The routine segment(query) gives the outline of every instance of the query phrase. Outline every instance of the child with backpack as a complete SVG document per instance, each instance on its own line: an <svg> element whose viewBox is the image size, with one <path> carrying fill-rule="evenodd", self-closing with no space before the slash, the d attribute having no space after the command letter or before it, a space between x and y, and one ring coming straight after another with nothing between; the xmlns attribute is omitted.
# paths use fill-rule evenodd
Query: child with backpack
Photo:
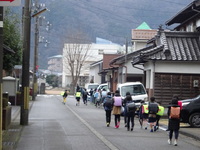
<svg viewBox="0 0 200 150"><path fill-rule="evenodd" d="M151 97L150 100L148 108L149 112L148 123L149 121L150 128L150 132L152 132L156 131L156 114L157 114L159 109L158 106L158 105L155 101L155 97ZM154 131L153 129L154 127Z"/></svg>
<svg viewBox="0 0 200 150"><path fill-rule="evenodd" d="M77 102L76 105L77 106L81 105L80 104L81 92L80 88L79 90L77 90L76 94L75 94Z"/></svg>
<svg viewBox="0 0 200 150"><path fill-rule="evenodd" d="M110 126L111 118L111 113L113 106L113 101L111 95L111 94L112 93L108 92L106 97L104 98L103 105L104 109L106 113L106 124L108 128Z"/></svg>
<svg viewBox="0 0 200 150"><path fill-rule="evenodd" d="M115 94L113 98L113 100L114 104L112 113L115 117L115 128L119 128L120 124L120 118L121 112L122 102L122 98L118 89L117 91L116 89Z"/></svg>
<svg viewBox="0 0 200 150"><path fill-rule="evenodd" d="M83 94L83 102L86 106L87 104L87 98L89 94L88 93L86 89L84 89Z"/></svg>
<svg viewBox="0 0 200 150"><path fill-rule="evenodd" d="M125 99L125 106L127 121L127 131L129 131L130 129L130 123L131 121L131 131L133 131L134 125L134 120L136 108L134 101L133 101L131 96L129 92L127 92L126 95L127 95Z"/></svg>
<svg viewBox="0 0 200 150"><path fill-rule="evenodd" d="M94 93L95 102L95 106L100 108L100 103L101 97L100 92L101 90L100 89L98 90Z"/></svg>
<svg viewBox="0 0 200 150"><path fill-rule="evenodd" d="M65 105L68 94L68 91L66 89L63 95L63 104Z"/></svg>
<svg viewBox="0 0 200 150"><path fill-rule="evenodd" d="M142 129L143 125L145 128L145 130L147 130L148 122L148 105L144 103L146 102L142 101L141 102L141 106L139 108L139 121Z"/></svg>
<svg viewBox="0 0 200 150"><path fill-rule="evenodd" d="M172 144L172 140L173 132L175 136L174 145L175 146L177 146L177 142L179 134L180 124L180 106L178 104L178 100L175 98L173 98L171 104L171 106L169 106L168 111L169 122L168 123L169 135L168 144L172 145L170 144Z"/></svg>

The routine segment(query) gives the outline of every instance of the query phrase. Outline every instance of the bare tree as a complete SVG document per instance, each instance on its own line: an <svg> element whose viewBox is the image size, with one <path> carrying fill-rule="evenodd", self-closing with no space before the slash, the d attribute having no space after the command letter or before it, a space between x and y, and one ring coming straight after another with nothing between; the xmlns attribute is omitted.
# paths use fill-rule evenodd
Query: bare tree
<svg viewBox="0 0 200 150"><path fill-rule="evenodd" d="M71 85L72 85L71 89L70 89L72 93L76 92L74 91L79 79L81 72L82 67L84 66L85 62L89 56L89 54L88 53L91 47L91 42L89 42L88 38L85 37L84 34L78 33L80 34L75 34L70 36L69 40L65 43L63 51L63 67L65 67L66 73L65 71L66 75L68 70L68 74L71 74Z"/></svg>

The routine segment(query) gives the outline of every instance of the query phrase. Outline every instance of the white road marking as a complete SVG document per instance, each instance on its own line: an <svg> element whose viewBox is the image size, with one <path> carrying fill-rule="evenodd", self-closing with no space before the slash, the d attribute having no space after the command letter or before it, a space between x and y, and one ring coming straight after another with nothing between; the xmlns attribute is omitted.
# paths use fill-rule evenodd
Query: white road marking
<svg viewBox="0 0 200 150"><path fill-rule="evenodd" d="M76 116L77 116L77 118L91 130L100 140L112 150L120 150L116 147L109 141L101 134L97 131L91 126L83 119L74 111L67 105L66 105L69 110Z"/></svg>

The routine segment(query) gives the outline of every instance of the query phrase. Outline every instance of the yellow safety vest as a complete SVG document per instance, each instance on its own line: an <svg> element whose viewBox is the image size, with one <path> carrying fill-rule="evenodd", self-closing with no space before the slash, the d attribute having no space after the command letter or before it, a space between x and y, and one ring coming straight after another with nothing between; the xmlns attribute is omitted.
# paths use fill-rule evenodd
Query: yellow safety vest
<svg viewBox="0 0 200 150"><path fill-rule="evenodd" d="M164 115L164 107L163 106L159 106L159 109L157 115L162 116Z"/></svg>
<svg viewBox="0 0 200 150"><path fill-rule="evenodd" d="M143 113L148 114L149 110L148 109L148 105L143 105Z"/></svg>
<svg viewBox="0 0 200 150"><path fill-rule="evenodd" d="M81 97L81 92L76 92L76 97Z"/></svg>

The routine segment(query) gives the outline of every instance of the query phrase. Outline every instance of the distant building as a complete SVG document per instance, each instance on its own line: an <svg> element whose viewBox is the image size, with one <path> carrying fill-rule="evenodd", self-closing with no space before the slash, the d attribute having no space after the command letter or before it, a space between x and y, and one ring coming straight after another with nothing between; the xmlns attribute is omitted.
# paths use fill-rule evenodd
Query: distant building
<svg viewBox="0 0 200 150"><path fill-rule="evenodd" d="M154 37L157 33L157 30L154 29L154 30L150 28L148 24L145 22L142 23L142 24L135 29L132 29L132 39L133 51L138 50L142 48L146 47L146 45L147 41Z"/></svg>
<svg viewBox="0 0 200 150"><path fill-rule="evenodd" d="M115 54L120 53L124 50L122 46L111 42L107 40L99 38L96 38L96 43L93 43L91 44L89 49L87 58L81 70L80 77L78 83L80 86L84 86L86 84L84 83L89 83L93 76L90 71L90 64L95 63L93 62L99 61L103 59L103 54ZM67 48L67 44L65 44L63 50L63 74L62 83L62 87L69 87L72 81L71 75L71 71L70 73L69 70L64 66L69 65L64 59L65 59L65 56L68 50ZM81 44L82 46L83 47L88 44ZM99 78L101 78L100 75ZM98 78L97 81L99 81Z"/></svg>
<svg viewBox="0 0 200 150"><path fill-rule="evenodd" d="M63 67L62 60L62 55L54 55L56 56L49 57L48 60L48 70L53 74L61 74L62 72Z"/></svg>

